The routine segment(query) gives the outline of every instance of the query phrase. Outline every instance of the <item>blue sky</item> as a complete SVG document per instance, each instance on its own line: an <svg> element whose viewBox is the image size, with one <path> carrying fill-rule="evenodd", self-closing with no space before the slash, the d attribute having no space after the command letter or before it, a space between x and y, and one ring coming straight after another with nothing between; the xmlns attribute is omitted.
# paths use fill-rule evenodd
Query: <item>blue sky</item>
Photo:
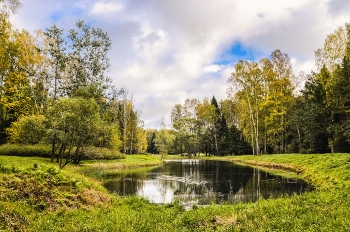
<svg viewBox="0 0 350 232"><path fill-rule="evenodd" d="M220 54L218 58L214 61L215 64L222 65L231 65L235 63L239 60L241 59L246 60L254 60L256 59L256 55L258 52L245 47L240 42L236 41L235 42Z"/></svg>
<svg viewBox="0 0 350 232"><path fill-rule="evenodd" d="M292 60L295 76L301 71L308 73L314 69L314 51L322 46L326 35L333 32L336 28L350 21L350 1L340 0L217 0L178 0L174 1L158 0L59 0L22 0L23 5L19 12L11 18L13 24L20 29L24 28L32 33L39 29L44 30L54 23L60 28L67 30L74 27L76 20L82 20L107 32L112 40L112 48L109 54L111 67L108 73L117 87L128 88L133 97L136 109L140 111L146 128L159 128L163 116L168 124L171 109L175 104L183 103L186 98L201 99L215 95L219 99L226 99L227 80L233 71L234 64L240 59L257 60L263 57L268 57L276 48L288 54Z"/></svg>

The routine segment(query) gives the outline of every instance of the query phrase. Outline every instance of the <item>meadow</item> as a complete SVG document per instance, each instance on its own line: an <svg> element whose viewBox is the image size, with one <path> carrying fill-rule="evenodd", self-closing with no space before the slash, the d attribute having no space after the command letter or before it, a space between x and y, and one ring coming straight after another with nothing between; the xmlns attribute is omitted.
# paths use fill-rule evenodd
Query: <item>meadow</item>
<svg viewBox="0 0 350 232"><path fill-rule="evenodd" d="M218 159L236 162L245 165L257 166L286 175L293 175L304 179L315 187L315 191L305 193L301 195L283 196L273 199L261 199L254 203L245 203L212 205L201 207L194 205L191 210L186 210L178 203L159 205L151 203L144 199L132 196L122 197L110 194L104 189L98 180L101 175L112 174L114 170L158 165L162 163L159 156L153 155L127 155L125 159L111 160L91 160L85 161L80 165L69 165L60 171L55 163L50 163L48 158L8 156L0 156L0 230L11 231L350 231L350 220L348 216L350 212L350 154L314 154L310 155L292 154L282 155L207 157L200 158Z"/></svg>

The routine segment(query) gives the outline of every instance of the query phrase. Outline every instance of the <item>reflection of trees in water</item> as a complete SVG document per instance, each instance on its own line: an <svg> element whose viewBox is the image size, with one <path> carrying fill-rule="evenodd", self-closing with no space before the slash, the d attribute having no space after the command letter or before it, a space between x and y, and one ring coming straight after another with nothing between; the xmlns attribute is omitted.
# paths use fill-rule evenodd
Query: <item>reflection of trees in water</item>
<svg viewBox="0 0 350 232"><path fill-rule="evenodd" d="M122 195L138 194L158 203L163 202L170 202L176 199L185 204L197 204L202 205L214 202L219 203L224 201L231 202L244 201L242 202L256 201L261 197L266 198L283 194L299 193L309 187L301 181L289 180L281 177L275 176L263 171L243 166L239 166L229 162L217 161L191 160L186 162L173 162L167 163L161 167L153 169L145 174L130 173L120 176L119 180L110 180L105 183L106 188Z"/></svg>

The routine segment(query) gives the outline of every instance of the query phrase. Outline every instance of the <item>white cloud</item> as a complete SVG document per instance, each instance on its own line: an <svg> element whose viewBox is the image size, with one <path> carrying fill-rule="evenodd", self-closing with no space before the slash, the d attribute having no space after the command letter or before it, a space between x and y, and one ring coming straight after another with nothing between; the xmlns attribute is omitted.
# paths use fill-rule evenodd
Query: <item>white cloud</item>
<svg viewBox="0 0 350 232"><path fill-rule="evenodd" d="M221 65L213 64L212 65L208 65L203 68L203 71L206 72L211 73L215 73L221 70L222 68L222 66Z"/></svg>
<svg viewBox="0 0 350 232"><path fill-rule="evenodd" d="M123 8L123 6L121 3L105 2L96 2L93 6L91 10L91 13L96 14L107 14L120 12Z"/></svg>
<svg viewBox="0 0 350 232"><path fill-rule="evenodd" d="M295 75L298 75L300 72L311 73L311 71L316 71L316 69L315 60L313 59L307 61L299 62L296 58L292 58L291 61Z"/></svg>

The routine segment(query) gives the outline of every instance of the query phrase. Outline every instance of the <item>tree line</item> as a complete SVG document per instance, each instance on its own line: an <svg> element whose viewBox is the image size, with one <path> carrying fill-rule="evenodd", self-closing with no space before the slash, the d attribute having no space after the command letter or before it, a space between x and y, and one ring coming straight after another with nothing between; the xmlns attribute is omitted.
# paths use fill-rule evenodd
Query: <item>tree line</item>
<svg viewBox="0 0 350 232"><path fill-rule="evenodd" d="M177 104L172 108L171 115L171 125L172 129L167 129L163 126L159 131L147 131L149 135L149 141L154 143L149 143L148 151L153 153L156 148L156 152L162 153L177 154L196 155L200 153L205 153L205 155L247 154L251 154L251 149L248 143L244 140L244 136L237 128L234 121L231 121L231 111L234 106L231 101L227 100L218 102L214 96L210 99L206 98L201 101L194 99L186 99L183 104Z"/></svg>
<svg viewBox="0 0 350 232"><path fill-rule="evenodd" d="M288 55L277 49L267 58L263 58L258 61L240 60L235 64L233 74L228 78L227 99L219 102L214 97L210 100L206 98L202 101L195 99L188 99L182 104L176 104L173 108L170 116L172 124L170 129L163 128L161 133L150 132L155 140L155 144L149 143L149 148L158 146L165 152L194 154L201 153L217 155L238 154L252 154L256 155L278 153L307 153L350 152L350 24L345 24L326 37L323 47L315 51L315 61L318 69L309 74L301 73L298 77L294 75L291 61ZM304 82L304 88L298 87L298 82Z"/></svg>

